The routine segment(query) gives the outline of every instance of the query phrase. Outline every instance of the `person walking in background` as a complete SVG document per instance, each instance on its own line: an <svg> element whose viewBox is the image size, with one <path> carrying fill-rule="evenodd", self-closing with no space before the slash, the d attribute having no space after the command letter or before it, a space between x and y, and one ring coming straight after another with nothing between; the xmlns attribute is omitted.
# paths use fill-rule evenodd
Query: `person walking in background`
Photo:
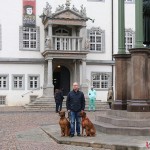
<svg viewBox="0 0 150 150"><path fill-rule="evenodd" d="M76 124L76 128L77 136L81 136L80 131L80 127L81 121L80 112L83 111L84 111L85 107L85 98L83 92L79 91L79 87L77 82L74 82L73 85L73 90L69 92L68 97L67 95L66 106L68 111L70 115L71 128L70 137L73 137L75 133L75 122Z"/></svg>
<svg viewBox="0 0 150 150"><path fill-rule="evenodd" d="M112 105L112 104L114 100L114 96L112 87L108 88L107 101L109 105L110 110Z"/></svg>
<svg viewBox="0 0 150 150"><path fill-rule="evenodd" d="M55 92L54 99L55 97L56 109L56 113L57 113L62 110L62 103L64 98L62 92L58 89L56 89Z"/></svg>
<svg viewBox="0 0 150 150"><path fill-rule="evenodd" d="M89 101L89 110L90 112L93 108L93 111L95 111L95 104L96 96L96 92L93 87L94 86L92 86L88 93Z"/></svg>

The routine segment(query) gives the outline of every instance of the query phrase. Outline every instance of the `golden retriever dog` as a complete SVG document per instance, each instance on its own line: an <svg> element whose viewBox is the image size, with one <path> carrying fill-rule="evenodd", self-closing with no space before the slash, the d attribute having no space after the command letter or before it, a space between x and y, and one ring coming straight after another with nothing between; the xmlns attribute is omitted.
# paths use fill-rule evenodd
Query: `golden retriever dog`
<svg viewBox="0 0 150 150"><path fill-rule="evenodd" d="M60 119L59 123L61 130L61 136L69 136L70 134L70 123L65 116L65 111L60 111L59 113Z"/></svg>
<svg viewBox="0 0 150 150"><path fill-rule="evenodd" d="M93 124L89 119L89 117L88 119L85 112L81 112L80 114L82 119L81 123L82 125L82 136L84 136L84 131L85 129L86 136L95 136L96 134L96 130Z"/></svg>

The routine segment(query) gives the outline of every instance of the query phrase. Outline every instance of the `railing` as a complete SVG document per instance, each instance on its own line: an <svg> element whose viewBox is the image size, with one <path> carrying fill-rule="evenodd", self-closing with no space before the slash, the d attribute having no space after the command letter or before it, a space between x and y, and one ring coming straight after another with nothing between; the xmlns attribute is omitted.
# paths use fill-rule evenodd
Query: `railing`
<svg viewBox="0 0 150 150"><path fill-rule="evenodd" d="M82 39L81 37L65 36L52 36L53 40L53 49L55 50L74 51L81 51L82 47Z"/></svg>
<svg viewBox="0 0 150 150"><path fill-rule="evenodd" d="M23 97L28 94L35 92L33 91L44 89L42 86L37 88L36 88L25 93L21 95Z"/></svg>

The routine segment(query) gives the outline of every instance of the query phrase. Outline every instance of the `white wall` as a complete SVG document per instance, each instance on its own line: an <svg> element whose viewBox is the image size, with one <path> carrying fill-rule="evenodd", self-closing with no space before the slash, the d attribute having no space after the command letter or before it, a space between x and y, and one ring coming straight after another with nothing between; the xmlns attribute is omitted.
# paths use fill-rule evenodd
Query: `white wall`
<svg viewBox="0 0 150 150"><path fill-rule="evenodd" d="M9 90L0 90L0 95L7 95L6 99L9 106L16 105L23 105L29 103L29 96L31 95L35 95L42 96L43 91L41 90L37 90L32 93L26 94L22 99L22 95L30 91L32 91L27 89L28 83L28 75L31 74L35 74L40 75L40 86L43 86L44 76L44 65L40 65L24 64L0 64L0 74L9 74ZM13 74L24 74L25 76L25 89L23 90L12 90L12 86L13 82L12 77Z"/></svg>
<svg viewBox="0 0 150 150"><path fill-rule="evenodd" d="M0 22L2 29L2 50L0 50L0 58L44 58L41 54L44 50L44 28L41 19L39 17L42 13L44 7L45 7L47 1L52 7L53 14L58 5L65 4L66 0L36 0L36 20L37 26L40 26L40 51L19 51L19 28L22 24L22 0L6 0L0 2ZM111 14L111 0L105 0L105 2L87 2L87 0L71 0L71 8L73 4L79 9L82 4L86 7L87 17L90 17L91 19L95 19L95 22L87 21L87 28L89 29L92 27L99 27L103 30L105 30L105 53L90 53L86 56L88 60L111 60L111 53L112 49L111 44ZM27 86L27 74L40 74L40 82L41 82L40 86L43 86L44 70L44 65L18 64L0 64L0 74L9 74L9 80L12 80L11 77L12 74L25 74L25 85ZM20 96L28 91L26 86L24 90L16 91L11 89L11 82L9 82L9 90L5 91L6 90L0 90L0 95L7 95L8 103L10 105L23 105L29 102L29 95L22 97ZM125 28L130 28L135 30L135 4L125 4ZM118 0L114 0L114 53L118 53ZM105 66L87 65L87 81L91 82L91 72L111 72L111 66ZM99 100L106 101L107 91L97 91L97 99ZM37 95L42 96L42 89L33 93L33 95Z"/></svg>

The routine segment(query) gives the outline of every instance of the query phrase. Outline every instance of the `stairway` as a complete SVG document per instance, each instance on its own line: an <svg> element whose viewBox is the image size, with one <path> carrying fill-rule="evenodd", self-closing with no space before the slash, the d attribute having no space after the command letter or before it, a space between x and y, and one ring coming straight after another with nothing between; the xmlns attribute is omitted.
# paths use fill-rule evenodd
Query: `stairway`
<svg viewBox="0 0 150 150"><path fill-rule="evenodd" d="M95 119L94 124L97 130L104 133L109 134L113 134L136 136L150 136L150 114L147 114L143 112L129 112L120 110L107 110L107 111L102 113L95 117Z"/></svg>
<svg viewBox="0 0 150 150"><path fill-rule="evenodd" d="M39 97L41 98L37 98L37 100L24 106L27 110L50 110L55 111L55 103L54 99L51 98L51 99L47 97ZM102 102L97 100L95 103L96 107L96 110L104 110L109 109L109 107L107 103L106 102ZM62 109L66 109L66 96L65 99L63 102ZM86 105L85 110L88 110L88 100L86 100Z"/></svg>

